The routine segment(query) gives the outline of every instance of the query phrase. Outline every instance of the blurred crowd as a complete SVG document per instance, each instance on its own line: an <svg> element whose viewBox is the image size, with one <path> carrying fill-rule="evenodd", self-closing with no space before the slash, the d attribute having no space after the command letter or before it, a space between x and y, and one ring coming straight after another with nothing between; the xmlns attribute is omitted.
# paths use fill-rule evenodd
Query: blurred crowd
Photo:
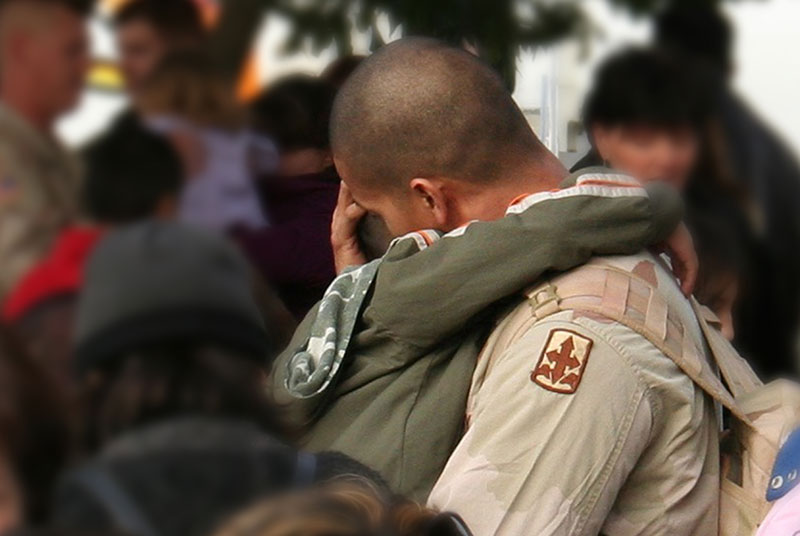
<svg viewBox="0 0 800 536"><path fill-rule="evenodd" d="M100 136L74 155L57 138L53 126L78 103L89 62L85 23L93 7L90 0L0 0L0 452L0 534L137 534L141 536L418 535L471 533L457 513L439 512L402 495L375 470L338 451L307 452L301 447L302 432L269 393L271 365L347 263L334 256L330 232L341 184L330 146L331 114L338 91L365 59L344 56L318 76L295 74L273 82L252 100L243 104L208 53L207 31L192 0L131 0L115 13L113 24L129 105ZM763 377L794 376L800 318L800 169L793 155L730 88L733 33L725 19L714 9L673 9L658 15L653 45L617 51L598 68L584 107L584 126L592 148L573 170L602 165L646 182L666 182L681 193L700 268L694 295L715 313L725 334ZM364 215L356 230L363 263L383 256L395 234L373 213Z"/></svg>

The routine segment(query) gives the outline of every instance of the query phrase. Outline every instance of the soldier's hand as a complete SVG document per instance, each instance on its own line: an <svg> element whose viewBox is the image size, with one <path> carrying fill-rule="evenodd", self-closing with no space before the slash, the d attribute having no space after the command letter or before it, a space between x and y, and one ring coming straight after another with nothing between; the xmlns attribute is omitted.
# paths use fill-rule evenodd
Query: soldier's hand
<svg viewBox="0 0 800 536"><path fill-rule="evenodd" d="M663 246L664 251L668 254L672 262L673 272L680 282L682 292L687 296L691 295L694 289L697 280L699 268L699 263L691 235L686 225L682 223L678 228L667 240Z"/></svg>
<svg viewBox="0 0 800 536"><path fill-rule="evenodd" d="M341 182L337 205L333 215L331 231L331 240L337 274L341 273L346 267L362 265L367 261L359 243L357 232L359 222L366 214L366 210L355 202L349 189L345 183Z"/></svg>

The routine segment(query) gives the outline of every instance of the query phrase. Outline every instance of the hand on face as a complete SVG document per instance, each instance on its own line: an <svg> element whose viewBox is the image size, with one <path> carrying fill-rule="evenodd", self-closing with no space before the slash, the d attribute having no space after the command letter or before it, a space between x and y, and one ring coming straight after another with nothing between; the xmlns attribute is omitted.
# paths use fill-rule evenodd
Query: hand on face
<svg viewBox="0 0 800 536"><path fill-rule="evenodd" d="M342 182L340 188L337 204L333 217L331 231L331 240L334 256L335 265L337 274L341 273L346 267L362 265L367 262L366 257L362 251L358 238L358 223L366 215L367 211L356 203L346 183Z"/></svg>

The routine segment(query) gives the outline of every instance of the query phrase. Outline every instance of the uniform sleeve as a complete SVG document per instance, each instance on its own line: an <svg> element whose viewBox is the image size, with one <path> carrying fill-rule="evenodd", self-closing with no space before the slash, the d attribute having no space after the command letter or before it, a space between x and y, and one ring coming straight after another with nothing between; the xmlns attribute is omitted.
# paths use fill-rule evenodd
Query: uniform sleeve
<svg viewBox="0 0 800 536"><path fill-rule="evenodd" d="M598 534L611 509L618 493L648 441L653 427L653 414L646 387L626 361L613 347L585 327L562 321L539 322L491 364L470 407L467 431L449 460L430 497L430 504L437 509L459 512L477 536L535 534L540 536Z"/></svg>
<svg viewBox="0 0 800 536"><path fill-rule="evenodd" d="M364 314L369 320L381 325L396 338L424 348L462 329L464 324L498 300L518 292L550 271L565 271L585 263L593 256L634 254L665 239L677 226L682 216L682 203L677 192L652 182L645 187L602 185L584 185L562 190L537 194L522 205L520 210L496 221L471 223L459 236L449 235L417 254L396 259L388 255L379 267L370 308Z"/></svg>

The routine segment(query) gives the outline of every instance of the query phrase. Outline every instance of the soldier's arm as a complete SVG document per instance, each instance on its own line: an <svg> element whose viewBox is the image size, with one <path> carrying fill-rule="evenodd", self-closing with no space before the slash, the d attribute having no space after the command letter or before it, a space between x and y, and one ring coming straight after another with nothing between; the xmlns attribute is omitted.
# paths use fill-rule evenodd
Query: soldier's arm
<svg viewBox="0 0 800 536"><path fill-rule="evenodd" d="M431 495L430 502L434 507L457 512L463 516L477 536L525 534L574 536L599 533L627 476L646 447L654 427L653 412L647 387L622 355L608 342L588 329L569 321L568 312L536 325L489 366L469 410L467 432L455 450Z"/></svg>
<svg viewBox="0 0 800 536"><path fill-rule="evenodd" d="M590 176L595 178L577 186L555 192L544 192L528 198L506 217L492 222L473 222L461 233L442 238L432 246L416 254L395 256L392 249L379 267L372 300L364 315L370 320L382 325L397 338L425 347L463 328L464 324L491 304L528 286L550 271L564 271L583 264L596 255L633 254L668 237L677 226L683 214L682 202L676 191L657 183L648 184L646 188L617 182L627 178L609 174ZM414 311L413 319L407 312Z"/></svg>
<svg viewBox="0 0 800 536"><path fill-rule="evenodd" d="M41 224L42 217L39 198L26 182L23 172L6 153L2 152L0 156L0 302L4 299L19 279L42 255L47 245L43 239L44 231Z"/></svg>

